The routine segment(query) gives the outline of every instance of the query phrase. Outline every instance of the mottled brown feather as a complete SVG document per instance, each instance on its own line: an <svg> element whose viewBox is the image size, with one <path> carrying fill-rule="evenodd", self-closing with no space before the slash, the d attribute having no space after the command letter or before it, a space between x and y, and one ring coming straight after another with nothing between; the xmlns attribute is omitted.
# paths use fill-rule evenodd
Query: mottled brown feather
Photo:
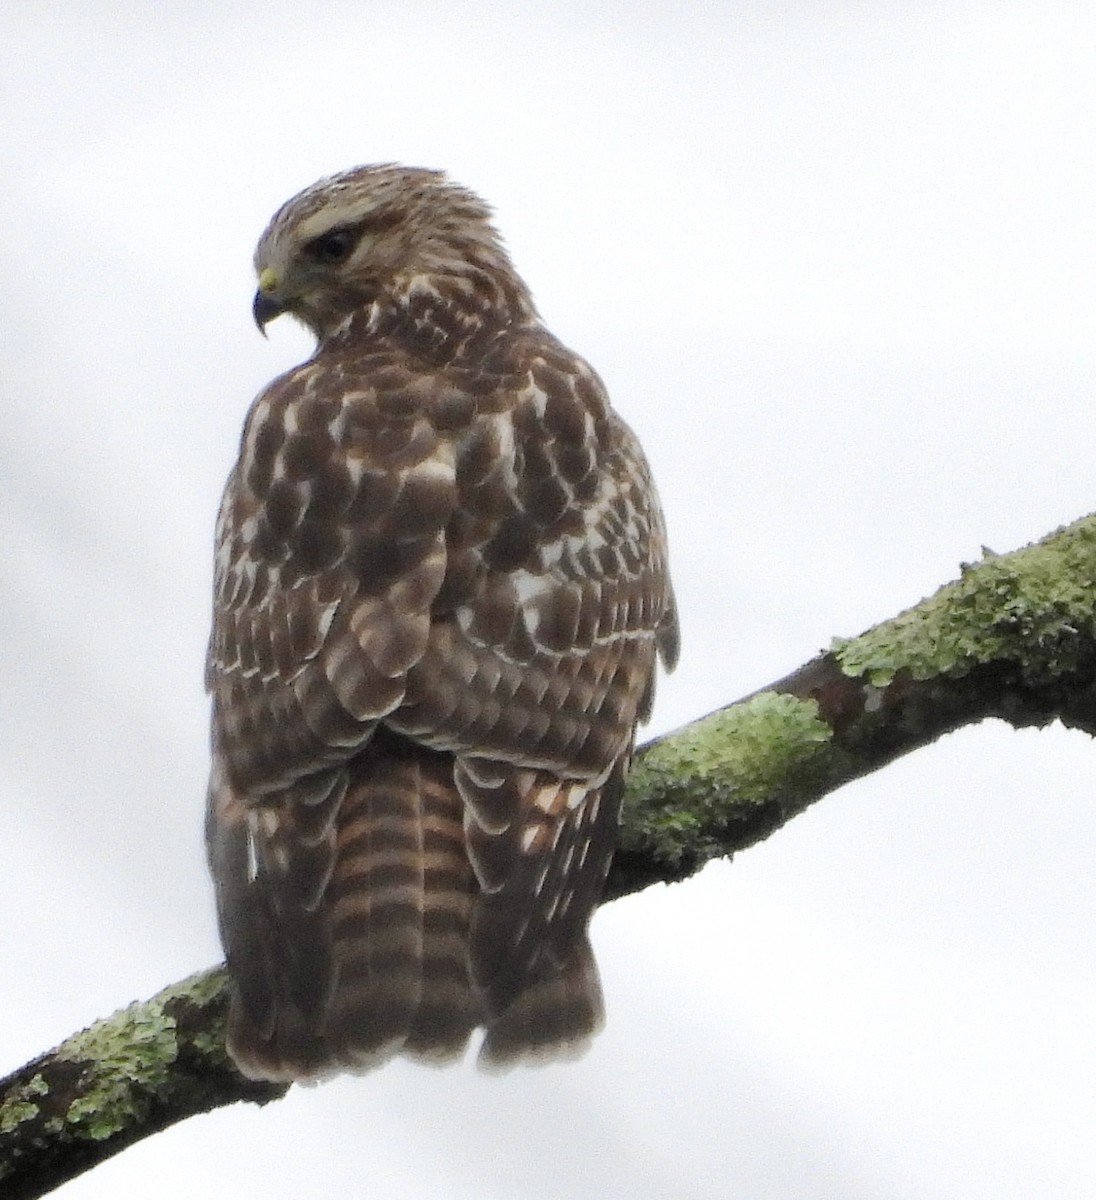
<svg viewBox="0 0 1096 1200"><path fill-rule="evenodd" d="M586 931L609 863L636 723L650 713L656 657L671 667L677 656L677 628L659 505L639 443L613 411L595 372L544 330L478 199L434 172L387 166L356 169L308 188L276 213L255 254L263 292L255 313L292 312L318 335L316 355L269 385L252 406L218 519L213 622L206 676L213 699L213 759L206 835L233 992L228 1046L243 1070L259 1077L303 1078L370 1067L401 1051L436 1062L459 1055L476 1025L487 1030L481 1060L494 1066L576 1050L600 1027L604 1005ZM319 236L338 227L349 250L338 262L312 257Z"/></svg>

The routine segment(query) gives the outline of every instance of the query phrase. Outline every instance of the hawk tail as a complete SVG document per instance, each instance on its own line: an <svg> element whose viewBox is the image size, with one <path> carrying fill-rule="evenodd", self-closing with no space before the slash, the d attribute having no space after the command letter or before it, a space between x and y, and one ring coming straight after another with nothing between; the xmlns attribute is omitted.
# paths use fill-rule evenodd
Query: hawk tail
<svg viewBox="0 0 1096 1200"><path fill-rule="evenodd" d="M235 987L228 1028L228 1047L245 1074L270 1079L315 1079L343 1070L366 1071L402 1051L438 1063L460 1055L481 1017L467 962L468 931L474 879L463 848L462 803L441 756L391 753L391 747L379 747L353 766L328 836L329 863L309 885L295 879L294 846L305 874L315 870L316 849L288 836L277 845L269 830L294 825L294 807L304 802L283 798L272 819L248 822L260 848L249 850L231 825L216 822L210 855L219 858L223 934Z"/></svg>

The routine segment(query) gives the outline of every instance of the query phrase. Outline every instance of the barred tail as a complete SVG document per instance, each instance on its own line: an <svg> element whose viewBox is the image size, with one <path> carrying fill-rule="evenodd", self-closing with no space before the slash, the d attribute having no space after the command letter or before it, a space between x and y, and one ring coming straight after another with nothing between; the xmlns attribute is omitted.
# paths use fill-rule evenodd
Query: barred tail
<svg viewBox="0 0 1096 1200"><path fill-rule="evenodd" d="M403 1051L438 1062L460 1055L481 1013L468 970L467 945L474 878L463 847L462 803L452 781L451 760L427 753L400 753L401 748L380 744L350 766L337 805L319 836L301 839L316 788L303 800L294 792L279 797L278 803L249 811L220 780L211 794L208 840L228 964L235 985L228 1030L229 1051L246 1075L275 1079L318 1078L341 1070L364 1071Z"/></svg>

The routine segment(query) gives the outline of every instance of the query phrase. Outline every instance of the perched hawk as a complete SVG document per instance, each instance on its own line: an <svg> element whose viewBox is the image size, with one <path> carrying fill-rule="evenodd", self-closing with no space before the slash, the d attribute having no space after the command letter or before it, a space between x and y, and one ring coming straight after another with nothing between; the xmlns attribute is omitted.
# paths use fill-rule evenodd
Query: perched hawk
<svg viewBox="0 0 1096 1200"><path fill-rule="evenodd" d="M400 1052L439 1062L460 1054L475 1027L486 1028L480 1061L498 1065L578 1049L602 1023L602 997L586 931L611 858L636 724L649 715L657 654L671 668L679 645L662 517L647 465L634 435L612 410L597 374L544 328L479 199L438 172L388 165L357 168L312 185L278 210L257 246L254 315L259 326L288 311L318 337L313 357L274 381L252 405L218 518L213 621L206 678L212 697L212 757L206 838L233 995L227 1044L240 1069L255 1078L298 1079L369 1068Z"/></svg>

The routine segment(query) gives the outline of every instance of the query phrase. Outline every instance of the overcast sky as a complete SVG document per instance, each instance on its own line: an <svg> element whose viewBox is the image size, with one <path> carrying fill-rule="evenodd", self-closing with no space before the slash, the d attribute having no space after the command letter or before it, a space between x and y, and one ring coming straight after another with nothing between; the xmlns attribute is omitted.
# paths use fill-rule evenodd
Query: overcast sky
<svg viewBox="0 0 1096 1200"><path fill-rule="evenodd" d="M0 752L4 920L0 929L0 1075L92 1020L220 958L200 837L207 750L201 671L207 630L213 517L249 401L268 379L309 353L308 337L279 321L265 343L251 326L251 248L273 209L316 177L364 161L440 166L487 198L551 329L594 363L649 451L667 511L684 640L681 668L661 685L652 731L665 731L777 678L829 644L918 601L986 547L1006 552L1096 507L1093 443L1096 369L1096 11L1090 1L1051 3L413 3L9 3L0 8ZM193 1120L131 1150L63 1190L71 1200L147 1195L519 1200L979 1200L1096 1195L1096 747L1079 734L985 726L952 737L828 798L759 847L688 882L610 905L593 923L610 1024L582 1063L492 1077L404 1065Z"/></svg>

